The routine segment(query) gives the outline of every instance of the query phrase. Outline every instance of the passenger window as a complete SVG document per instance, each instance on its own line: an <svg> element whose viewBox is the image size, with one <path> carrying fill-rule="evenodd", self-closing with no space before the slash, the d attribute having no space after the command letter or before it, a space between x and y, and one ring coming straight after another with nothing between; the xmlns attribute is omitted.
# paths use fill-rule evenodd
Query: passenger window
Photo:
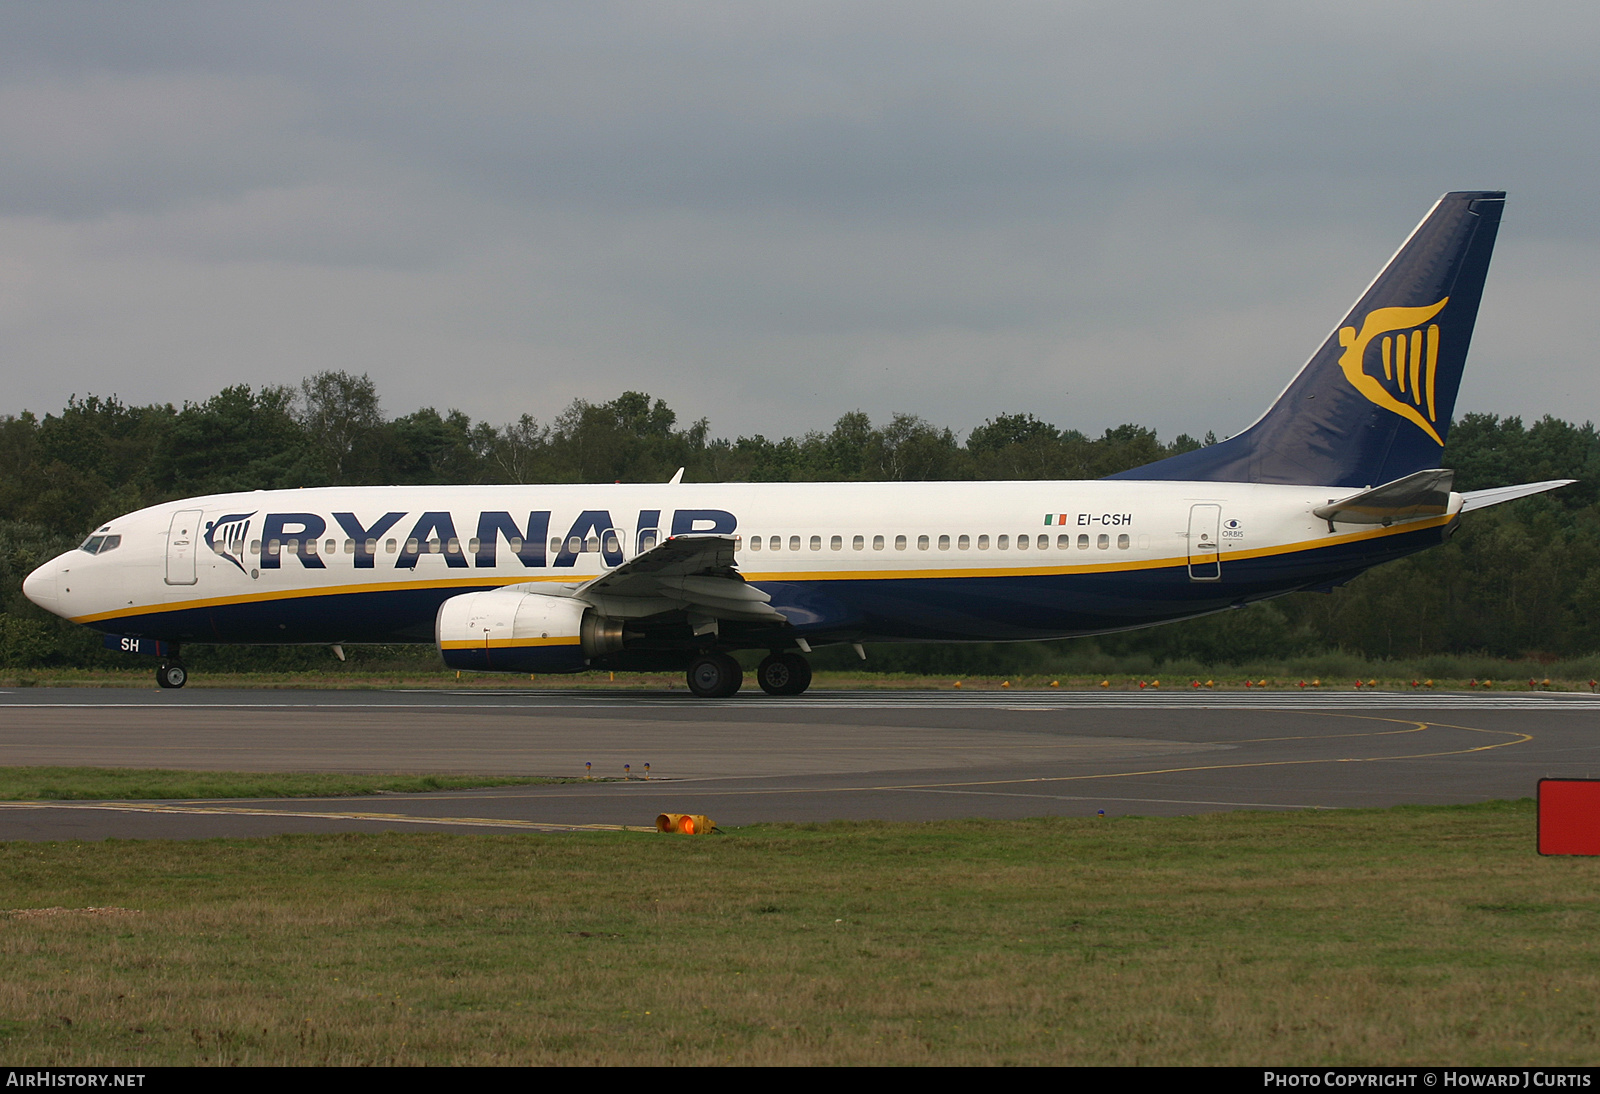
<svg viewBox="0 0 1600 1094"><path fill-rule="evenodd" d="M443 552L443 542L437 538L433 538L428 541L428 553L433 554L438 554Z"/></svg>
<svg viewBox="0 0 1600 1094"><path fill-rule="evenodd" d="M897 535L895 539L895 550L907 550L907 537L904 535Z"/></svg>
<svg viewBox="0 0 1600 1094"><path fill-rule="evenodd" d="M368 556L377 554L378 549L378 541L374 538L365 541L365 552ZM395 548L393 539L388 542L388 552L393 553Z"/></svg>
<svg viewBox="0 0 1600 1094"><path fill-rule="evenodd" d="M261 541L257 540L252 540L250 546L250 554L259 554L261 550Z"/></svg>
<svg viewBox="0 0 1600 1094"><path fill-rule="evenodd" d="M620 552L620 544L617 532L613 530L607 530L604 537L604 549L605 553L614 555ZM739 550L741 537L735 537L735 549Z"/></svg>
<svg viewBox="0 0 1600 1094"><path fill-rule="evenodd" d="M858 551L864 550L865 542L863 535L855 535L852 540L852 549Z"/></svg>
<svg viewBox="0 0 1600 1094"><path fill-rule="evenodd" d="M813 551L821 551L821 537L818 535L814 535L810 537L809 547Z"/></svg>
<svg viewBox="0 0 1600 1094"><path fill-rule="evenodd" d="M308 556L316 556L318 553L318 542L313 539L305 541L305 554Z"/></svg>
<svg viewBox="0 0 1600 1094"><path fill-rule="evenodd" d="M337 549L337 544L335 540L329 538L324 545L324 553L330 555L336 554Z"/></svg>
<svg viewBox="0 0 1600 1094"><path fill-rule="evenodd" d="M1030 544L1030 535L1023 534L1016 537L1016 546L1018 550L1025 550L1029 548Z"/></svg>
<svg viewBox="0 0 1600 1094"><path fill-rule="evenodd" d="M1037 540L1037 546L1039 550L1046 550L1049 546L1049 536L1046 534L1039 534Z"/></svg>
<svg viewBox="0 0 1600 1094"><path fill-rule="evenodd" d="M734 536L734 547L737 552L742 549L743 539L741 535ZM616 545L615 534L608 534L607 540L608 544ZM752 541L759 545L759 537ZM614 545L613 547L607 549L615 549Z"/></svg>
<svg viewBox="0 0 1600 1094"><path fill-rule="evenodd" d="M396 539L388 539L385 543L385 553L392 554L396 553L398 544Z"/></svg>
<svg viewBox="0 0 1600 1094"><path fill-rule="evenodd" d="M1065 550L1069 549L1071 542L1071 536L1063 534L1057 537L1056 546L1058 550Z"/></svg>
<svg viewBox="0 0 1600 1094"><path fill-rule="evenodd" d="M559 554L562 549L562 540L558 538L552 538L549 544L549 551L551 555Z"/></svg>
<svg viewBox="0 0 1600 1094"><path fill-rule="evenodd" d="M794 535L789 538L789 545L788 549L791 551L799 551L801 548L801 539L798 535Z"/></svg>
<svg viewBox="0 0 1600 1094"><path fill-rule="evenodd" d="M963 534L958 537L957 546L959 550L968 550L970 547L970 536Z"/></svg>
<svg viewBox="0 0 1600 1094"><path fill-rule="evenodd" d="M577 536L571 536L568 541L567 549L570 553L575 554L579 553L583 548L583 544L581 538Z"/></svg>
<svg viewBox="0 0 1600 1094"><path fill-rule="evenodd" d="M286 552L291 555L299 555L300 551L300 541L297 539L290 539L285 542L284 548Z"/></svg>
<svg viewBox="0 0 1600 1094"><path fill-rule="evenodd" d="M275 539L267 542L267 552L269 556L276 556L280 554L281 547L279 541Z"/></svg>
<svg viewBox="0 0 1600 1094"><path fill-rule="evenodd" d="M1098 549L1105 550L1109 548L1110 542L1109 535L1105 534L1098 535L1096 544Z"/></svg>
<svg viewBox="0 0 1600 1094"><path fill-rule="evenodd" d="M1118 549L1125 550L1130 547L1130 537L1126 534L1120 534L1117 538L1117 545Z"/></svg>
<svg viewBox="0 0 1600 1094"><path fill-rule="evenodd" d="M513 536L508 539L508 546L513 553L520 553L523 547L523 540L519 537ZM475 538L470 541L469 548L473 553L477 553L480 549L482 545L479 539Z"/></svg>
<svg viewBox="0 0 1600 1094"><path fill-rule="evenodd" d="M918 537L917 546L919 550L925 551L929 549L930 541L929 536L924 534Z"/></svg>
<svg viewBox="0 0 1600 1094"><path fill-rule="evenodd" d="M834 551L838 551L842 549L843 543L842 537L838 535L833 535L830 540L830 549Z"/></svg>
<svg viewBox="0 0 1600 1094"><path fill-rule="evenodd" d="M950 537L948 534L939 536L938 543L939 550L948 550L950 547Z"/></svg>
<svg viewBox="0 0 1600 1094"><path fill-rule="evenodd" d="M654 548L659 540L659 530L654 528L638 530L637 551L642 554Z"/></svg>
<svg viewBox="0 0 1600 1094"><path fill-rule="evenodd" d="M882 535L875 535L873 541L873 549L876 551L882 551L885 547L885 537Z"/></svg>
<svg viewBox="0 0 1600 1094"><path fill-rule="evenodd" d="M352 539L346 539L344 546L344 553L348 555L353 554L355 550L355 541ZM369 551L372 549L369 545Z"/></svg>
<svg viewBox="0 0 1600 1094"><path fill-rule="evenodd" d="M985 535L979 535L977 542L977 548L980 550L987 550L989 547L989 536Z"/></svg>
<svg viewBox="0 0 1600 1094"><path fill-rule="evenodd" d="M586 552L596 552L600 550L600 543L598 535L590 534L585 538L583 548Z"/></svg>
<svg viewBox="0 0 1600 1094"><path fill-rule="evenodd" d="M1086 550L1089 548L1090 544L1089 536L1086 534L1080 534L1077 541L1077 545L1080 550Z"/></svg>
<svg viewBox="0 0 1600 1094"><path fill-rule="evenodd" d="M1009 550L1010 538L1008 535L1000 535L997 539L997 548L1000 550Z"/></svg>
<svg viewBox="0 0 1600 1094"><path fill-rule="evenodd" d="M751 536L750 545L751 550L756 551L762 550L763 544L762 536Z"/></svg>

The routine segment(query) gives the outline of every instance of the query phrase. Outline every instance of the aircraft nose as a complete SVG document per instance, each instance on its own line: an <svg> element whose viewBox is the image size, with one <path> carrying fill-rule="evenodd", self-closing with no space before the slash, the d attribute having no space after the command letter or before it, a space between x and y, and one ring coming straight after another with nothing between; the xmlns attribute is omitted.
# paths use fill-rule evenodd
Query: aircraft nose
<svg viewBox="0 0 1600 1094"><path fill-rule="evenodd" d="M54 611L58 600L58 581L59 559L53 559L37 568L25 578L22 589L27 599L43 609Z"/></svg>

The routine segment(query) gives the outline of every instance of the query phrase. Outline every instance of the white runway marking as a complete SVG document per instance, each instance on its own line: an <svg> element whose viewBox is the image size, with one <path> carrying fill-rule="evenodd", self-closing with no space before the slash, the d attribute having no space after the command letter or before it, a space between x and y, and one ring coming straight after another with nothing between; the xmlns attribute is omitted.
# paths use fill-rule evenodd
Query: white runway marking
<svg viewBox="0 0 1600 1094"><path fill-rule="evenodd" d="M348 811L317 811L203 804L191 805L160 803L27 801L21 802L0 802L0 809L34 810L41 809L80 810L106 812L336 820L451 827L494 828L548 832L607 831L657 832L653 826L602 824L569 824L501 818L433 817L422 815Z"/></svg>
<svg viewBox="0 0 1600 1094"><path fill-rule="evenodd" d="M700 700L684 695L574 691L558 693L411 692L380 699L343 702L289 699L190 699L169 702L154 696L150 701L64 702L6 701L20 692L0 692L0 709L159 709L496 710L567 710L600 707L679 709L691 706L776 712L784 710L974 710L1039 711L1080 709L1217 710L1531 710L1600 712L1600 695L1565 693L1458 693L1353 691L1257 692L1164 691L1138 692L910 692L906 693L822 692L788 699L746 694L719 700Z"/></svg>

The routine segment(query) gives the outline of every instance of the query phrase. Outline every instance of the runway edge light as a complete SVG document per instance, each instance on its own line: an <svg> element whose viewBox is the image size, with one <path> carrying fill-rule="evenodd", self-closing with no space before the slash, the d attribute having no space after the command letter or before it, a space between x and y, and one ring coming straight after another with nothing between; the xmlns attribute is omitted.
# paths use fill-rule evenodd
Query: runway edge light
<svg viewBox="0 0 1600 1094"><path fill-rule="evenodd" d="M1600 779L1550 779L1539 780L1537 798L1537 850L1540 855L1600 855Z"/></svg>

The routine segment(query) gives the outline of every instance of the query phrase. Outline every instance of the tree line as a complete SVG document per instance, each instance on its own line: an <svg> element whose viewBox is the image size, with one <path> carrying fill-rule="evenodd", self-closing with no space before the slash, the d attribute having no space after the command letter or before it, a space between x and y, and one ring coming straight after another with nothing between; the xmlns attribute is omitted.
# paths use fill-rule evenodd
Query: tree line
<svg viewBox="0 0 1600 1094"><path fill-rule="evenodd" d="M294 387L234 385L199 403L130 406L113 397L74 396L59 413L0 415L0 665L105 664L94 636L42 613L21 597L20 582L30 569L115 515L177 498L230 491L345 485L663 481L683 466L690 481L1094 479L1214 442L1182 435L1164 443L1148 428L1128 423L1094 437L1023 413L1002 415L958 433L905 413L875 425L864 412L844 414L831 428L788 437L714 437L705 418L683 424L663 400L633 391L601 404L577 400L545 422L528 415L499 426L433 407L386 417L371 378L324 371ZM1581 480L1563 490L1472 515L1447 545L1370 572L1331 594L1299 594L1205 620L1092 640L1106 654L1158 664L1182 658L1215 665L1330 650L1381 658L1473 653L1497 657L1577 657L1600 651L1600 439L1593 425L1472 413L1454 423L1442 463L1457 470L1458 491L1556 478ZM877 667L960 671L1047 655L1011 647L908 648L875 653ZM293 661L299 655L258 652L255 660Z"/></svg>

